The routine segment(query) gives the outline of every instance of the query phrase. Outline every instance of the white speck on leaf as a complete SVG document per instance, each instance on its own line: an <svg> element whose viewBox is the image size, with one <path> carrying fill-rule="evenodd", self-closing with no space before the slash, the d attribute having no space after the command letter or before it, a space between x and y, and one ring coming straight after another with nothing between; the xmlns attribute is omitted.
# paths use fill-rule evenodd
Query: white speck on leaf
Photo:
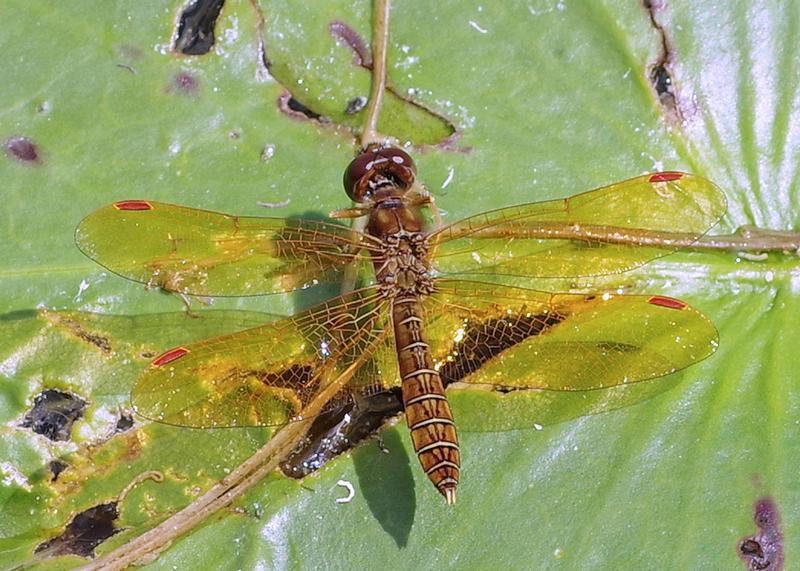
<svg viewBox="0 0 800 571"><path fill-rule="evenodd" d="M483 28L473 20L469 21L470 26L479 32L483 34L484 34L488 33L488 29Z"/></svg>
<svg viewBox="0 0 800 571"><path fill-rule="evenodd" d="M79 286L77 294L74 296L73 301L77 302L80 301L80 300L82 293L88 289L90 284L85 280L82 280Z"/></svg>
<svg viewBox="0 0 800 571"><path fill-rule="evenodd" d="M349 481L345 480L338 480L336 485L344 487L347 490L348 494L346 497L338 498L335 500L337 504L342 504L351 502L354 497L355 493L354 487Z"/></svg>
<svg viewBox="0 0 800 571"><path fill-rule="evenodd" d="M448 174L445 180L441 185L441 189L445 189L450 183L453 179L454 175L454 167L450 166L449 168L448 166Z"/></svg>

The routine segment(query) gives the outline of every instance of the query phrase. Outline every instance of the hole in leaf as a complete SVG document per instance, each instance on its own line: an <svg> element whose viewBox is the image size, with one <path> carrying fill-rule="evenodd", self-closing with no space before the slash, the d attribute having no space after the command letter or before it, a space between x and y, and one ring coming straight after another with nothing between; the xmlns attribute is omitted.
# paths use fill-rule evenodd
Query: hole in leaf
<svg viewBox="0 0 800 571"><path fill-rule="evenodd" d="M54 482L57 480L61 473L65 471L69 466L65 461L59 459L55 459L48 464L48 468L52 475L50 482Z"/></svg>
<svg viewBox="0 0 800 571"><path fill-rule="evenodd" d="M666 94L670 94L672 89L672 78L668 71L664 65L655 65L651 71L651 82L656 92L659 97Z"/></svg>
<svg viewBox="0 0 800 571"><path fill-rule="evenodd" d="M174 46L174 50L186 55L202 55L208 53L214 44L215 40L214 31L217 20L224 4L224 0L194 0L184 8L179 21L176 40Z"/></svg>
<svg viewBox="0 0 800 571"><path fill-rule="evenodd" d="M31 428L34 432L54 441L65 441L69 440L72 426L77 419L81 418L86 407L86 402L78 397L58 390L48 389L35 397L33 407L25 416L22 426L26 428Z"/></svg>
<svg viewBox="0 0 800 571"><path fill-rule="evenodd" d="M279 99L279 108L288 115L300 118L315 120L323 123L327 123L330 121L318 113L313 111L297 100L288 92L282 95Z"/></svg>
<svg viewBox="0 0 800 571"><path fill-rule="evenodd" d="M124 432L130 429L134 424L134 420L131 414L124 413L119 418L115 428L115 432Z"/></svg>
<svg viewBox="0 0 800 571"><path fill-rule="evenodd" d="M93 557L95 548L108 538L122 530L114 527L114 522L119 516L117 508L117 502L108 502L90 508L76 515L68 525L62 534L42 543L35 549L35 553L43 557L53 557L65 555L75 555L83 557Z"/></svg>

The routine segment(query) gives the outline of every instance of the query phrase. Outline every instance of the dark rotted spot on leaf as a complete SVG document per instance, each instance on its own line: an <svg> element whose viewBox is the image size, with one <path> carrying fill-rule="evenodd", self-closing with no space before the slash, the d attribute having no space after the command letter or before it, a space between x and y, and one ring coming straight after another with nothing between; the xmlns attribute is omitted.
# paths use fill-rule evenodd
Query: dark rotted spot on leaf
<svg viewBox="0 0 800 571"><path fill-rule="evenodd" d="M399 388L387 391L359 397L357 406L352 400L347 404L325 412L315 419L306 436L280 465L281 471L288 477L299 479L312 473L337 456L353 448L360 443L370 437L390 419L403 411L402 398Z"/></svg>
<svg viewBox="0 0 800 571"><path fill-rule="evenodd" d="M780 519L777 505L771 498L763 497L756 501L754 508L754 520L759 531L755 534L744 538L738 543L738 554L748 570L755 571L760 571L768 569L772 571L779 571L784 569L783 540L780 525Z"/></svg>
<svg viewBox="0 0 800 571"><path fill-rule="evenodd" d="M128 414L122 414L118 420L115 429L116 432L123 432L129 430L133 426L134 422L132 415Z"/></svg>
<svg viewBox="0 0 800 571"><path fill-rule="evenodd" d="M15 136L6 140L4 144L7 156L25 164L38 164L40 161L40 154L38 148L30 138L22 136Z"/></svg>
<svg viewBox="0 0 800 571"><path fill-rule="evenodd" d="M69 466L66 462L60 459L56 459L49 462L48 467L52 475L51 482L55 482L57 480L61 473L65 471Z"/></svg>
<svg viewBox="0 0 800 571"><path fill-rule="evenodd" d="M655 65L651 71L651 82L656 92L659 97L671 93L672 87L672 79L670 73L664 65Z"/></svg>
<svg viewBox="0 0 800 571"><path fill-rule="evenodd" d="M661 44L658 59L650 66L649 80L667 118L673 121L680 121L682 115L678 105L671 70L674 63L674 53L670 46L670 42L667 32L657 19L656 13L662 9L661 2L650 0L643 0L642 4L648 14L652 26L658 35Z"/></svg>
<svg viewBox="0 0 800 571"><path fill-rule="evenodd" d="M217 20L224 4L224 0L192 0L182 11L178 26L174 49L185 55L202 55L208 53L215 42L214 31Z"/></svg>
<svg viewBox="0 0 800 571"><path fill-rule="evenodd" d="M26 415L22 427L31 428L35 433L40 434L54 441L66 441L70 438L70 434L73 423L82 416L86 406L86 402L75 395L52 389L48 389L35 397L33 407Z"/></svg>
<svg viewBox="0 0 800 571"><path fill-rule="evenodd" d="M175 75L173 82L176 91L187 94L192 94L197 91L199 86L198 81L193 75L185 71L183 71Z"/></svg>
<svg viewBox="0 0 800 571"><path fill-rule="evenodd" d="M117 502L108 502L90 508L76 515L61 535L46 541L37 546L35 553L42 557L53 557L67 555L76 555L82 557L93 557L95 548L107 539L121 530L114 526L114 522L119 516L117 508Z"/></svg>
<svg viewBox="0 0 800 571"><path fill-rule="evenodd" d="M310 109L293 97L291 93L285 92L279 97L279 107L281 111L290 116L297 118L315 120L324 123L329 123L328 119Z"/></svg>
<svg viewBox="0 0 800 571"><path fill-rule="evenodd" d="M353 115L359 112L365 108L367 104L368 100L365 96L357 96L350 100L346 106L345 113L349 115Z"/></svg>
<svg viewBox="0 0 800 571"><path fill-rule="evenodd" d="M353 64L370 69L372 66L372 57L370 48L358 32L357 32L347 24L341 21L334 21L329 24L329 30L334 39L341 41L353 51L354 57Z"/></svg>

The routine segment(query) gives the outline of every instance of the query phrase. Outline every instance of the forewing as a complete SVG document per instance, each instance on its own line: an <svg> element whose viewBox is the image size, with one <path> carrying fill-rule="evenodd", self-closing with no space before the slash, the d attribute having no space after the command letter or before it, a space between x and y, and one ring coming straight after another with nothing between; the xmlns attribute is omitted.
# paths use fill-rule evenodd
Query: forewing
<svg viewBox="0 0 800 571"><path fill-rule="evenodd" d="M89 257L121 276L172 292L204 296L239 296L283 292L307 286L320 281L334 281L344 266L360 258L359 250L374 247L372 239L340 225L316 221L258 217L240 217L151 201L129 200L104 206L85 218L76 229L76 244Z"/></svg>
<svg viewBox="0 0 800 571"><path fill-rule="evenodd" d="M610 274L635 268L654 258L668 254L680 244L691 244L719 220L726 210L726 198L713 183L699 176L675 172L664 172L639 177L564 199L533 203L496 210L467 218L431 234L430 243L435 254L434 264L440 272L479 275L491 274L534 277L566 277ZM671 239L675 241L673 247L663 241ZM659 238L660 246L653 245L654 238Z"/></svg>
<svg viewBox="0 0 800 571"><path fill-rule="evenodd" d="M149 419L169 424L193 427L274 426L283 424L295 417L320 390L332 382L350 377L366 361L386 331L384 299L374 288L366 288L334 299L279 322L172 349L157 357L137 381L131 395L136 412ZM330 404L328 409L349 400L349 389L341 392Z"/></svg>

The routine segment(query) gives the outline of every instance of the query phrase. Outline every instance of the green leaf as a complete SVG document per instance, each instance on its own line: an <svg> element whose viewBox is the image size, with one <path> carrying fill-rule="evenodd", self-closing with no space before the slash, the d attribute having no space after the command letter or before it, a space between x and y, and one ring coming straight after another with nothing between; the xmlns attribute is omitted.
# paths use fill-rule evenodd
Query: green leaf
<svg viewBox="0 0 800 571"><path fill-rule="evenodd" d="M143 423L115 433L131 384L151 355L175 344L252 325L271 318L254 312L289 314L332 292L218 300L196 320L184 316L182 301L110 274L81 255L73 243L73 230L86 214L112 201L137 197L238 214L318 218L347 204L339 180L355 148L352 131L362 117L343 113L352 97L367 94L369 72L353 63L353 51L329 32L331 21L345 22L369 43L370 3L329 0L302 6L282 2L229 0L222 9L211 54L179 57L169 51L181 2L110 3L99 0L49 5L11 0L0 6L5 27L0 33L0 140L25 136L36 145L40 159L30 164L0 156L3 204L0 221L0 508L0 567L70 568L86 561L74 555L36 561L33 551L40 542L58 535L78 512L113 499L148 469L164 472L165 482L139 482L120 503L119 533L96 548L102 554L147 530L196 497L264 442L267 430L193 430ZM507 432L461 434L464 465L457 506L448 509L419 469L404 423L382 431L386 455L371 441L298 484L276 474L168 549L149 568L467 568L736 569L739 540L757 532L752 512L758 497L770 497L778 507L787 568L793 568L799 553L796 466L800 463L797 311L797 262L788 255L755 262L733 254L677 253L612 279L519 284L543 289L620 287L682 298L708 315L720 332L720 348L712 358L653 385L652 398L591 416L531 406L539 427ZM502 206L566 196L657 169L686 170L711 178L726 192L730 209L718 233L747 224L786 230L797 220L797 44L800 14L786 2L654 3L652 15L638 3L532 0L525 2L396 2L392 9L389 74L398 97L389 102L380 129L417 145L417 170L450 221ZM74 391L89 403L67 442L52 442L21 427L23 417L43 387ZM278 103L287 90L328 123L287 116ZM491 399L464 399L464 415L478 416ZM55 481L47 465L58 457L70 465ZM340 479L355 486L351 503L337 503L347 492ZM289 205L265 211L257 202L285 202ZM273 76L263 73L261 42ZM651 77L670 88L657 95ZM108 351L86 331L109 340Z"/></svg>

